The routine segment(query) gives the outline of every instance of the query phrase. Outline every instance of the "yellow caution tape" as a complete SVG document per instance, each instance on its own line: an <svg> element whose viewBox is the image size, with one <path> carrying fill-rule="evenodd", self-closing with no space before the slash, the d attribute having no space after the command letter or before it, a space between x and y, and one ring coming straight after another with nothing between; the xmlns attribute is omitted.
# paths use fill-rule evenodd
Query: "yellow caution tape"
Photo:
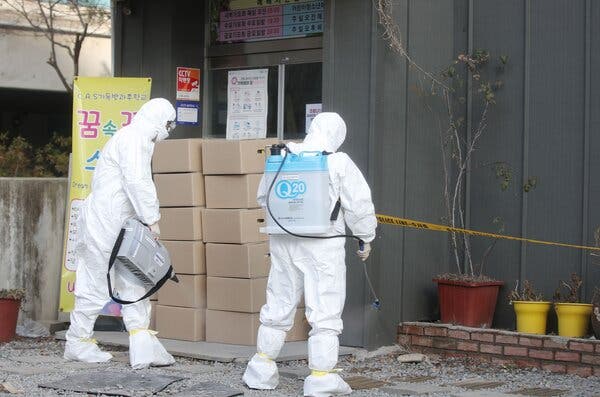
<svg viewBox="0 0 600 397"><path fill-rule="evenodd" d="M467 229L453 227L425 222L402 218L385 215L377 214L378 223L383 224L436 231L445 232L450 232L466 234L476 236L488 237L492 238L526 242L534 244L565 247L579 249L594 251L600 251L600 247L594 247L579 245L525 238L478 231Z"/></svg>

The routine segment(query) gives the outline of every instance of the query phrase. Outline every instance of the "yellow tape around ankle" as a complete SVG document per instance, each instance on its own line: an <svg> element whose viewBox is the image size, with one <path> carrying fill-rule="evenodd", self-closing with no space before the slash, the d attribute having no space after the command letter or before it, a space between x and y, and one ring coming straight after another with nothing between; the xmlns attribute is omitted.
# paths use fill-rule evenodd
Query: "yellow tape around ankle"
<svg viewBox="0 0 600 397"><path fill-rule="evenodd" d="M88 343L97 344L97 340L93 338L80 338L80 341L86 343Z"/></svg>
<svg viewBox="0 0 600 397"><path fill-rule="evenodd" d="M269 356L264 353L258 352L257 355L262 358L266 359L270 361L273 361Z"/></svg>
<svg viewBox="0 0 600 397"><path fill-rule="evenodd" d="M342 371L341 369L333 369L329 371L327 371L311 370L311 375L317 377L321 377L331 373L338 373Z"/></svg>
<svg viewBox="0 0 600 397"><path fill-rule="evenodd" d="M133 336L141 332L145 332L144 331L148 332L152 335L156 335L159 333L153 330L147 329L134 329L128 332L132 336Z"/></svg>

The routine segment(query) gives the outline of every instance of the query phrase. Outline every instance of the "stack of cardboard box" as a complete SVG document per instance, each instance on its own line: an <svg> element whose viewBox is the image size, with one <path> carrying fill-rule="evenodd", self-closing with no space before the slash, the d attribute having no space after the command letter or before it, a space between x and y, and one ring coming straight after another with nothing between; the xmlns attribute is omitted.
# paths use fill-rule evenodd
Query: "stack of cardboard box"
<svg viewBox="0 0 600 397"><path fill-rule="evenodd" d="M267 236L258 230L265 224L265 213L256 202L256 194L264 168L265 148L278 141L271 139L238 141L218 140L203 140L203 172L205 176L206 207L202 215L203 238L206 244L207 294L206 329L206 341L246 345L254 345L259 324L259 312L266 299L267 278L270 265ZM303 319L304 310L298 310L294 330L290 332L288 340L301 340L306 338L307 324Z"/></svg>
<svg viewBox="0 0 600 397"><path fill-rule="evenodd" d="M179 279L179 283L168 281L158 292L158 303L156 307L156 328L162 338L195 341L204 340L205 334L206 284L205 249L202 239L202 230L201 213L205 203L204 180L202 173L202 139L180 139L178 140L167 140L156 145L152 164L154 179L161 208L161 218L160 223L161 239L170 253L172 263Z"/></svg>

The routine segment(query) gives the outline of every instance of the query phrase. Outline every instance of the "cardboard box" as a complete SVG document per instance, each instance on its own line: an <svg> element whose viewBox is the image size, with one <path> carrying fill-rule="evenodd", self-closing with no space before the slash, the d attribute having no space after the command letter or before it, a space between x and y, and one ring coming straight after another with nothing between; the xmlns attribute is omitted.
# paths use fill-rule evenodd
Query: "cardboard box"
<svg viewBox="0 0 600 397"><path fill-rule="evenodd" d="M262 173L264 169L266 157L266 148L271 145L278 143L277 139L236 140L214 139L208 139L203 141L202 148L203 174L208 175L239 174L251 174Z"/></svg>
<svg viewBox="0 0 600 397"><path fill-rule="evenodd" d="M269 246L267 242L262 243L238 244L224 244L210 243L206 245L206 272L208 276L221 277L246 278L260 278L268 276L270 267Z"/></svg>
<svg viewBox="0 0 600 397"><path fill-rule="evenodd" d="M259 326L260 326L259 313L243 313L223 311L206 310L206 342L223 343L252 346L256 344L256 339ZM294 341L307 340L310 328L305 318L303 309L297 309L295 317L294 326L287 335L286 340L289 342Z"/></svg>
<svg viewBox="0 0 600 397"><path fill-rule="evenodd" d="M151 301L151 313L150 320L149 329L154 330L156 329L156 312L157 302L155 301Z"/></svg>
<svg viewBox="0 0 600 397"><path fill-rule="evenodd" d="M205 177L206 205L207 208L259 208L260 206L257 202L256 197L262 174L250 174L246 175L214 175Z"/></svg>
<svg viewBox="0 0 600 397"><path fill-rule="evenodd" d="M160 142L155 145L152 161L152 173L197 172L202 171L202 139L196 138L190 139L168 139Z"/></svg>
<svg viewBox="0 0 600 397"><path fill-rule="evenodd" d="M185 207L183 208L160 208L161 217L159 225L161 230L161 238L167 240L184 240L189 241L202 239L202 207Z"/></svg>
<svg viewBox="0 0 600 397"><path fill-rule="evenodd" d="M205 244L201 241L178 241L162 240L162 242L168 251L169 252L172 264L177 274L206 274L205 249Z"/></svg>
<svg viewBox="0 0 600 397"><path fill-rule="evenodd" d="M266 302L266 296L267 278L253 279L225 278L217 277L207 277L206 285L207 291L207 309L251 313L258 313L262 307Z"/></svg>
<svg viewBox="0 0 600 397"><path fill-rule="evenodd" d="M204 187L204 177L201 173L198 172L194 173L160 174L154 174L154 180L160 205L162 207L181 207L204 206L205 202Z"/></svg>
<svg viewBox="0 0 600 397"><path fill-rule="evenodd" d="M206 275L178 275L179 283L168 280L158 292L158 305L194 308L206 308Z"/></svg>
<svg viewBox="0 0 600 397"><path fill-rule="evenodd" d="M202 215L203 236L205 242L241 244L266 241L268 240L268 235L260 232L260 228L266 226L265 217L265 212L261 209L204 209Z"/></svg>
<svg viewBox="0 0 600 397"><path fill-rule="evenodd" d="M190 341L201 341L205 339L205 315L206 309L202 308L198 309L157 305L156 329L160 338L172 339Z"/></svg>

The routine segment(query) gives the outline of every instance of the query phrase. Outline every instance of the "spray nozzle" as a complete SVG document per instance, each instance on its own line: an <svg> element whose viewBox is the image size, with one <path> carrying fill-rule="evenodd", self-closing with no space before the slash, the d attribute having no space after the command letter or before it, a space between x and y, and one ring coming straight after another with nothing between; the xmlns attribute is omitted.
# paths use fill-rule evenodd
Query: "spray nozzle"
<svg viewBox="0 0 600 397"><path fill-rule="evenodd" d="M381 306L379 299L375 299L372 303L371 305L373 309L378 310L380 310Z"/></svg>
<svg viewBox="0 0 600 397"><path fill-rule="evenodd" d="M360 251L364 251L365 246L365 242L363 240L359 240L358 245L359 243L359 249Z"/></svg>

